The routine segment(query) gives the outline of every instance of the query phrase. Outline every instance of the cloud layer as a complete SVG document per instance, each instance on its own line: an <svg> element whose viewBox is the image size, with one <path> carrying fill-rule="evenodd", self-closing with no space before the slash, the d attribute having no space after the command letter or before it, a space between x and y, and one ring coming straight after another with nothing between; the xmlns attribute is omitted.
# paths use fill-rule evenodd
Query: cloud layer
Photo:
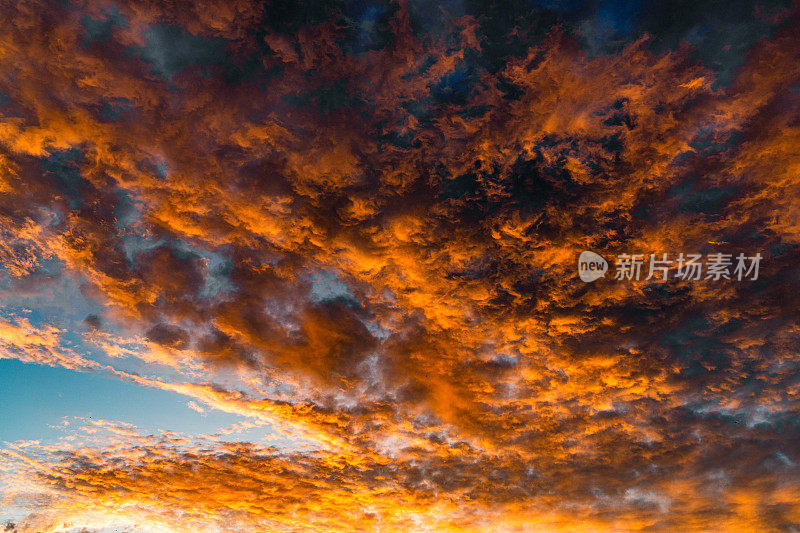
<svg viewBox="0 0 800 533"><path fill-rule="evenodd" d="M4 502L28 509L18 531L121 525L146 531L559 531L792 531L800 529L798 414L798 261L800 257L800 36L796 6L732 4L730 15L703 4L668 23L635 2L627 14L606 2L568 7L461 3L237 2L25 3L8 6L0 28L0 254L8 299L44 293L67 277L105 311L67 327L9 312L0 320L0 357L107 374L130 383L183 394L194 410L219 409L284 428L287 443L227 442L213 436L150 435L120 423L106 423L109 434L87 444L54 447L8 443L0 465L10 478ZM575 262L583 249L603 253L761 253L764 258L759 281L579 281ZM135 372L122 363L140 360Z"/></svg>

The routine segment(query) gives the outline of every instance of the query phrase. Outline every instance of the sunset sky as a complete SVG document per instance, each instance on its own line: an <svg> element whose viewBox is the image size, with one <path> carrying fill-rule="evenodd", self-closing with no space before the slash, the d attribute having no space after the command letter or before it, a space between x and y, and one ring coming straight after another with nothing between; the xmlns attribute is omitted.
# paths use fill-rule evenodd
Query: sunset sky
<svg viewBox="0 0 800 533"><path fill-rule="evenodd" d="M774 1L389 0L202 0L2 0L0 10L0 530L17 533L364 532L800 532L800 5ZM681 279L676 264L665 279L646 279L651 255L731 255L731 279ZM606 276L588 283L579 278L578 257L589 250L609 260ZM617 259L627 253L645 257L641 279L617 279ZM736 279L737 255L761 257L759 275Z"/></svg>

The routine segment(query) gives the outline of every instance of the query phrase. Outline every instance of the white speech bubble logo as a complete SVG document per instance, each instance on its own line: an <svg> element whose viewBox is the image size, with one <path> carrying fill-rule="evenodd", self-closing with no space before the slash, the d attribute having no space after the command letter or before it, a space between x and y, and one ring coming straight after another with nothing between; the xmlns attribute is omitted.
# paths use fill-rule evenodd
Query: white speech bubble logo
<svg viewBox="0 0 800 533"><path fill-rule="evenodd" d="M608 263L602 256L590 251L583 251L580 255L578 261L578 267L580 279L585 282L591 282L603 277L608 270Z"/></svg>

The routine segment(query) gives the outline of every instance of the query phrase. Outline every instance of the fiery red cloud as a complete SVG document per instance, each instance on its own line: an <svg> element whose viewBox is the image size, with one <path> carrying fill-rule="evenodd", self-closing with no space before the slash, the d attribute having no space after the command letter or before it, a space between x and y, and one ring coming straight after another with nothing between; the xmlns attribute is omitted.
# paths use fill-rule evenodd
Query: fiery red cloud
<svg viewBox="0 0 800 533"><path fill-rule="evenodd" d="M212 408L247 417L252 427L270 423L286 436L283 445L143 431L123 422L87 421L72 446L8 442L0 457L6 505L23 506L29 513L7 530L33 532L116 526L151 531L800 531L800 408L798 299L800 243L800 14L796 6L748 5L727 64L702 55L717 44L676 39L609 21L618 37L596 45L607 2L593 3L559 19L551 7L485 4L206 1L202 2L6 2L0 26L0 258L8 282L4 297L39 294L61 278L77 279L82 296L105 309L72 329L10 313L0 317L0 357L113 376L127 383L183 394L198 414ZM579 281L575 262L583 249L603 254L681 252L762 254L761 277L752 281ZM142 360L137 372L118 364L129 358ZM750 27L761 33L742 46ZM66 342L76 331L84 344Z"/></svg>

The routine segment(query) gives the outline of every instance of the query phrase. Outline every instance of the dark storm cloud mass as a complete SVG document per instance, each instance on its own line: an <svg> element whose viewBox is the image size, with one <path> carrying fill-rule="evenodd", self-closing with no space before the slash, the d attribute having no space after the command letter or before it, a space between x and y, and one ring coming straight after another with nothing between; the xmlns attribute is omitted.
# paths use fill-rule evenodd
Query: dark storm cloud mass
<svg viewBox="0 0 800 533"><path fill-rule="evenodd" d="M0 356L84 371L104 372L131 383L177 392L217 409L278 423L310 445L285 448L142 435L127 426L108 426L118 438L66 450L10 448L0 463L14 483L4 502L29 501L19 531L57 531L61 524L99 528L116 524L174 531L292 530L791 531L799 529L798 263L800 259L800 38L796 5L770 2L464 2L333 2L71 2L6 4L0 28L0 262L19 292L69 274L106 312L83 318L84 339L108 355L99 361L63 341L65 330L17 316L0 316ZM764 258L758 281L578 281L576 259L585 248L603 253L761 253ZM141 375L115 367L115 360L132 356L185 378Z"/></svg>

